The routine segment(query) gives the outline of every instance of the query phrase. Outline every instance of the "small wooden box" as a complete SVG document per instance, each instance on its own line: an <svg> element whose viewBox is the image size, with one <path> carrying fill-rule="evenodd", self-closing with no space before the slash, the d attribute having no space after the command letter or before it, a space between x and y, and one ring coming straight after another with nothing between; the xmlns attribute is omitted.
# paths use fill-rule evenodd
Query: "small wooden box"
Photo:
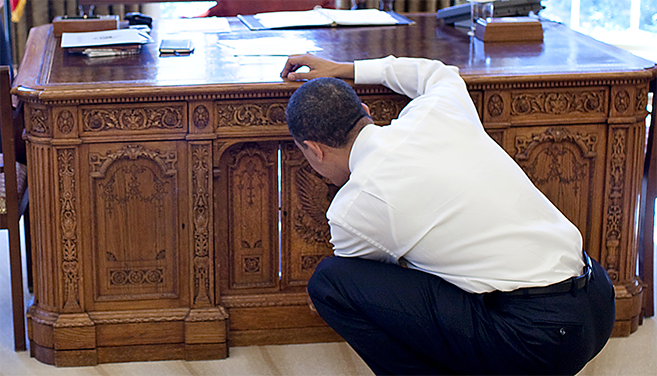
<svg viewBox="0 0 657 376"><path fill-rule="evenodd" d="M120 24L120 20L118 15L108 15L104 16L99 16L96 18L74 18L57 16L53 20L53 28L55 37L60 37L65 32L85 32L111 30L118 29Z"/></svg>
<svg viewBox="0 0 657 376"><path fill-rule="evenodd" d="M487 21L482 19L477 20L475 31L475 37L486 42L535 42L543 40L543 31L541 23L538 19L530 17L503 17L499 18L492 18Z"/></svg>

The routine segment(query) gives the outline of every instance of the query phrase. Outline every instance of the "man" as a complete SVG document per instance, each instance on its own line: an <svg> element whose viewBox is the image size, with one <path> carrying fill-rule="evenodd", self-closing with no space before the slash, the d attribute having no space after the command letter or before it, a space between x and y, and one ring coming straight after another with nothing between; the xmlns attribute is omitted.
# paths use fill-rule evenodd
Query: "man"
<svg viewBox="0 0 657 376"><path fill-rule="evenodd" d="M581 236L578 230L531 182L521 169L485 132L457 69L432 60L388 57L381 59L341 63L306 55L290 57L280 76L290 80L312 79L295 91L289 102L286 115L290 133L314 170L341 186L327 213L336 257L320 262L307 288L318 314L343 337L376 374L575 374L602 349L611 334L615 316L614 289L603 268L583 253ZM355 79L355 83L382 84L413 99L388 127L376 127L351 87L337 78ZM311 70L305 74L297 71L304 65Z"/></svg>

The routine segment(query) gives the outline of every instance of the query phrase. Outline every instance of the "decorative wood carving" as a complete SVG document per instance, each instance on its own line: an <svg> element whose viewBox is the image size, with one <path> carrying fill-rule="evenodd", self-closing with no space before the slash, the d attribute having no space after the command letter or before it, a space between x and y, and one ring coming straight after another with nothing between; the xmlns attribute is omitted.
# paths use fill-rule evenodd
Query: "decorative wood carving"
<svg viewBox="0 0 657 376"><path fill-rule="evenodd" d="M296 192L299 204L295 211L294 222L294 228L297 233L303 240L309 243L318 243L330 247L330 229L326 217L326 212L337 189L328 179L322 177L317 174L307 162L303 167L298 169L295 174L296 188Z"/></svg>
<svg viewBox="0 0 657 376"><path fill-rule="evenodd" d="M156 162L165 175L172 176L176 174L176 168L177 158L174 152L161 152L158 150L151 150L139 145L129 144L114 152L107 152L104 156L99 154L92 154L90 157L90 164L92 168L92 177L97 178L104 178L107 168L117 160L124 159L135 160L139 158L143 158L150 159Z"/></svg>
<svg viewBox="0 0 657 376"><path fill-rule="evenodd" d="M209 111L206 106L202 105L198 105L194 110L192 121L195 127L199 129L205 129L209 123L210 119L210 115Z"/></svg>
<svg viewBox="0 0 657 376"><path fill-rule="evenodd" d="M235 145L227 150L222 157L221 165L226 172L223 177L228 181L227 192L227 221L230 225L228 237L231 269L229 288L233 289L260 288L276 288L278 284L278 202L277 165L276 161L278 142L268 142L258 143L250 142Z"/></svg>
<svg viewBox="0 0 657 376"><path fill-rule="evenodd" d="M60 217L62 260L62 270L64 278L63 284L64 292L64 302L63 307L64 311L68 312L80 310L80 270L78 250L78 242L77 227L78 217L76 207L76 182L74 169L76 165L75 158L75 149L60 149L57 151L58 171L59 209Z"/></svg>
<svg viewBox="0 0 657 376"><path fill-rule="evenodd" d="M179 296L178 257L178 207L176 199L180 185L176 165L178 160L175 141L167 143L153 144L156 148L136 144L97 146L89 154L89 167L91 180L92 222L98 232L93 245L94 253L102 257L97 257L95 301L111 300L142 299L150 297L164 297L175 298Z"/></svg>
<svg viewBox="0 0 657 376"><path fill-rule="evenodd" d="M184 125L183 122L184 105L172 106L137 108L82 109L83 130L95 132L114 130L128 131L152 129L182 129Z"/></svg>
<svg viewBox="0 0 657 376"><path fill-rule="evenodd" d="M615 128L611 133L610 144L611 142L611 150L609 171L608 196L609 204L606 210L605 231L605 237L604 244L606 251L606 257L604 261L604 265L612 281L619 282L620 270L621 241L623 230L622 226L624 217L623 208L623 202L625 174L626 170L627 129L619 128Z"/></svg>
<svg viewBox="0 0 657 376"><path fill-rule="evenodd" d="M511 94L511 116L538 114L547 114L558 115L576 112L581 113L590 113L595 112L604 114L606 111L606 93L603 89L596 91L585 91L569 92L563 91L551 92L529 93Z"/></svg>
<svg viewBox="0 0 657 376"><path fill-rule="evenodd" d="M635 102L636 106L635 111L643 117L647 110L648 96L648 89L645 85L637 86Z"/></svg>
<svg viewBox="0 0 657 376"><path fill-rule="evenodd" d="M74 129L75 125L75 119L72 113L68 110L64 110L58 114L56 123L59 130L62 134L68 134Z"/></svg>
<svg viewBox="0 0 657 376"><path fill-rule="evenodd" d="M109 284L114 286L123 285L159 284L163 283L164 277L163 275L164 271L162 268L155 268L147 269L141 268L143 269L109 269Z"/></svg>
<svg viewBox="0 0 657 376"><path fill-rule="evenodd" d="M504 111L504 101L499 94L493 94L489 99L487 106L487 111L491 117L498 117L502 115Z"/></svg>
<svg viewBox="0 0 657 376"><path fill-rule="evenodd" d="M211 254L210 225L212 220L211 207L211 182L210 171L212 163L211 154L211 144L195 144L191 146L192 186L192 208L194 253L193 259L194 273L194 287L193 296L195 305L212 304L211 284L212 266Z"/></svg>
<svg viewBox="0 0 657 376"><path fill-rule="evenodd" d="M631 101L629 93L625 90L621 90L616 93L616 95L614 101L615 108L618 113L622 113L628 110L630 106Z"/></svg>
<svg viewBox="0 0 657 376"><path fill-rule="evenodd" d="M119 324L142 323L164 322L183 321L188 315L191 309L187 308L177 308L173 309L151 310L129 311L93 311L88 313L91 320L96 324Z"/></svg>
<svg viewBox="0 0 657 376"><path fill-rule="evenodd" d="M409 99L400 95L398 98L374 99L364 97L363 101L369 108L372 117L375 122L380 125L389 124L392 120L397 118L402 109L409 103Z"/></svg>
<svg viewBox="0 0 657 376"><path fill-rule="evenodd" d="M314 271L317 264L325 258L330 257L326 255L302 255L301 258L301 269L304 271Z"/></svg>
<svg viewBox="0 0 657 376"><path fill-rule="evenodd" d="M597 161L598 136L595 132L587 133L575 132L566 127L549 127L542 133L534 133L533 128L529 128L531 134L526 136L521 134L515 137L516 152L515 159L532 181L584 234L592 231L590 221L589 213L586 208L595 204L594 200L596 187L595 181L596 171L602 168L602 161ZM585 247L589 246L589 239L585 237ZM572 205L575 201L581 205Z"/></svg>
<svg viewBox="0 0 657 376"><path fill-rule="evenodd" d="M35 107L30 107L29 116L31 128L31 131L37 134L50 134L50 130L48 112L46 109Z"/></svg>
<svg viewBox="0 0 657 376"><path fill-rule="evenodd" d="M238 126L242 127L247 126L258 126L285 125L285 111L287 102L277 103L259 103L250 101L246 103L241 102L235 103L226 103L218 102L216 106L217 116L217 127Z"/></svg>
<svg viewBox="0 0 657 376"><path fill-rule="evenodd" d="M326 216L326 212L334 196L339 188L315 172L305 159L294 143L284 141L281 145L282 155L282 239L283 243L282 258L282 279L284 288L304 287L312 274L317 263L322 259L334 255L330 241L330 230Z"/></svg>

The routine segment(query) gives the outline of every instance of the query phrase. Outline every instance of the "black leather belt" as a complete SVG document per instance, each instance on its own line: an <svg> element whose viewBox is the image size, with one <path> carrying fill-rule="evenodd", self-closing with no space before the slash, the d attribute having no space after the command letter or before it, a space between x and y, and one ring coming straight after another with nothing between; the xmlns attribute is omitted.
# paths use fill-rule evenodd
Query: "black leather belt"
<svg viewBox="0 0 657 376"><path fill-rule="evenodd" d="M493 294L504 296L530 296L535 295L558 294L572 292L584 288L587 284L591 277L591 261L588 255L584 254L585 262L584 271L582 275L576 277L572 277L564 281L543 287L537 287L521 288L507 292L497 291Z"/></svg>

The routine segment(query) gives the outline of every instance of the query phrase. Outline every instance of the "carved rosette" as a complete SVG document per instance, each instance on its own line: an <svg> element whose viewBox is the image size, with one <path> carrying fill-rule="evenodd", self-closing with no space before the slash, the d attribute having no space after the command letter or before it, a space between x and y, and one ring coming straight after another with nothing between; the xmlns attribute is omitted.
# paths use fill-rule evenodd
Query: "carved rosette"
<svg viewBox="0 0 657 376"><path fill-rule="evenodd" d="M117 269L109 271L109 283L111 286L132 285L159 284L163 283L164 279L163 275L165 271L161 268L154 268L146 269L143 268L139 269Z"/></svg>
<svg viewBox="0 0 657 376"><path fill-rule="evenodd" d="M558 115L570 113L599 113L603 114L606 112L605 103L605 90L599 90L597 91L571 92L551 92L511 94L511 115L514 116L540 114L545 114Z"/></svg>
<svg viewBox="0 0 657 376"><path fill-rule="evenodd" d="M149 108L130 108L108 109L83 109L82 113L83 127L84 131L90 131L95 132L112 130L129 131L152 129L182 129L184 125L183 122L183 112L184 108L181 104L180 106L172 106Z"/></svg>
<svg viewBox="0 0 657 376"><path fill-rule="evenodd" d="M302 271L310 271L314 270L319 262L328 257L330 256L326 255L302 255L301 258L301 267Z"/></svg>
<svg viewBox="0 0 657 376"><path fill-rule="evenodd" d="M209 111L206 106L202 105L198 105L194 110L192 120L195 127L199 129L205 129L209 123L210 119L210 115Z"/></svg>
<svg viewBox="0 0 657 376"><path fill-rule="evenodd" d="M80 310L80 294L79 290L80 276L77 242L77 226L76 199L76 185L74 169L75 164L74 155L74 149L60 149L57 151L58 171L58 181L59 195L62 256L62 270L64 278L63 284L64 294L64 302L63 309L68 311Z"/></svg>
<svg viewBox="0 0 657 376"><path fill-rule="evenodd" d="M615 108L618 113L622 113L628 110L630 106L631 99L629 93L625 90L620 90L616 95L614 99L614 104Z"/></svg>
<svg viewBox="0 0 657 376"><path fill-rule="evenodd" d="M201 145L192 145L191 156L192 154L192 185L193 215L194 258L193 262L194 268L194 304L211 304L210 283L210 279L211 269L209 244L211 215L210 200L210 173L211 159L210 144L203 144Z"/></svg>
<svg viewBox="0 0 657 376"><path fill-rule="evenodd" d="M282 103L265 103L231 104L217 103L216 108L218 119L217 123L218 127L239 126L262 126L285 125L285 114L286 104Z"/></svg>
<svg viewBox="0 0 657 376"><path fill-rule="evenodd" d="M72 113L67 110L59 112L56 123L59 130L62 134L67 134L71 132L74 128L75 124L74 123L74 117Z"/></svg>
<svg viewBox="0 0 657 376"><path fill-rule="evenodd" d="M499 94L493 94L489 99L487 105L487 111L491 117L497 117L502 115L504 111L504 102L502 98Z"/></svg>
<svg viewBox="0 0 657 376"><path fill-rule="evenodd" d="M624 214L622 210L623 206L623 191L624 187L626 154L627 130L618 128L614 130L611 136L611 156L609 192L609 205L607 209L605 246L607 252L605 261L607 272L613 282L619 282L620 257L621 251L620 247L621 243L622 226Z"/></svg>
<svg viewBox="0 0 657 376"><path fill-rule="evenodd" d="M370 110L371 115L374 121L379 124L389 124L393 120L397 118L402 108L409 102L405 98L403 101L391 99L379 99L377 100L367 100L366 103Z"/></svg>
<svg viewBox="0 0 657 376"><path fill-rule="evenodd" d="M243 262L243 268L245 273L258 273L261 271L260 262L260 257L256 256L253 256L249 257L244 257Z"/></svg>
<svg viewBox="0 0 657 376"><path fill-rule="evenodd" d="M30 108L29 116L31 128L31 131L38 134L50 134L50 128L48 122L48 117L47 110L39 108Z"/></svg>

